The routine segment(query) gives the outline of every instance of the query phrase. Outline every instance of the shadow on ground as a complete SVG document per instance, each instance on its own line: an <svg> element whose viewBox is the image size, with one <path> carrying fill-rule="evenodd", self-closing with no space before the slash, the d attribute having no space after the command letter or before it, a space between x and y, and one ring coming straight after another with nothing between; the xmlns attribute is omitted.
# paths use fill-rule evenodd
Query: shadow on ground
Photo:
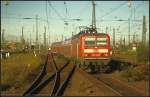
<svg viewBox="0 0 150 97"><path fill-rule="evenodd" d="M111 73L117 70L120 71L126 69L130 66L132 65L130 64L132 63L123 61L115 60L112 59L108 64L110 67L109 73Z"/></svg>

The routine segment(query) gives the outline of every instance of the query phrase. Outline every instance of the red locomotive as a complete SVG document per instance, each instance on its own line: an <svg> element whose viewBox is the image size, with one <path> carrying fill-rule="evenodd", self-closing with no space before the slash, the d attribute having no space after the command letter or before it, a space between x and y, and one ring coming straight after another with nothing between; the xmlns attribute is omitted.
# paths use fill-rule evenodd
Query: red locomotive
<svg viewBox="0 0 150 97"><path fill-rule="evenodd" d="M96 22L95 7L95 3L96 2L92 1L93 10L92 11L92 24L90 28L89 27L85 27L84 26L85 30L80 31L80 33L67 40L61 42L53 43L51 46L51 51L54 52L60 53L66 56L72 57L79 60L81 62L81 66L88 66L86 67L91 69L89 70L96 71L104 71L109 70L110 67L109 66L107 63L109 62L111 58L112 52L110 45L110 36L108 34L102 33L97 33Z"/></svg>
<svg viewBox="0 0 150 97"><path fill-rule="evenodd" d="M90 68L90 70L99 71L104 71L108 69L109 68L107 64L110 60L112 53L112 51L110 45L110 36L108 34L104 33L89 33L89 31L81 31L80 33L67 40L60 42L53 43L51 46L51 51L54 52L62 54L69 57L72 57L79 60L81 62L81 66L85 66Z"/></svg>

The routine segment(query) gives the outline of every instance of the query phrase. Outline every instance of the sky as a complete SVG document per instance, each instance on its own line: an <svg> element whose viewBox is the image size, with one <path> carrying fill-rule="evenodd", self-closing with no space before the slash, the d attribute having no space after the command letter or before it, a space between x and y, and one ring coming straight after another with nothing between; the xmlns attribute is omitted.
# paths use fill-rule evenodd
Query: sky
<svg viewBox="0 0 150 97"><path fill-rule="evenodd" d="M30 39L31 37L33 42L35 41L36 31L36 14L38 17L38 30L40 42L42 43L43 41L44 26L46 27L46 31L47 37L50 42L59 41L62 39L62 34L64 38L68 38L71 37L72 33L76 34L79 32L78 27L81 26L89 26L91 25L92 17L92 5L91 1L64 1L51 1L8 1L8 5L6 7L5 2L6 1L1 1L1 32L3 28L4 30L5 28L5 35L6 39L10 37L16 37L16 40L19 40L21 35L22 27L24 27L24 35L25 39ZM142 19L144 14L146 17L146 23L148 31L147 32L147 39L149 39L149 1L131 1L131 7L128 6L130 2L126 1L95 1L96 5L96 21L97 19L96 26L98 29L99 34L100 33L102 32L106 33L106 25L108 28L108 32L112 40L113 30L111 29L115 28L116 30L116 40L120 40L120 36L125 37L127 41L128 39L128 21L115 21L120 19L125 20L131 19L130 26L130 30L131 36L135 33L138 35L138 39L141 39L142 29ZM81 19L81 21L70 20L72 19ZM63 25L65 24L64 20L68 22L68 25ZM30 19L23 19L25 18L32 18ZM48 24L47 19L49 22L49 27ZM141 21L136 21L136 20L140 20ZM132 40L132 36L131 37L131 42Z"/></svg>

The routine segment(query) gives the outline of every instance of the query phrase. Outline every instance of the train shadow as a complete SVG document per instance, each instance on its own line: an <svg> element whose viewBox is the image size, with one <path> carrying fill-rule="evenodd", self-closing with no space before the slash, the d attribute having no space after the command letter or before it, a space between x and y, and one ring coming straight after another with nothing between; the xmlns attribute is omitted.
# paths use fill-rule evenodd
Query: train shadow
<svg viewBox="0 0 150 97"><path fill-rule="evenodd" d="M111 73L117 70L120 71L127 69L130 65L131 67L131 63L129 62L128 62L117 60L112 59L108 64L108 66L111 68L105 73Z"/></svg>
<svg viewBox="0 0 150 97"><path fill-rule="evenodd" d="M106 74L112 73L116 71L121 71L126 69L132 65L130 62L123 61L111 59L107 64L108 68L107 69L103 71L104 70L98 70L94 71L96 69L93 69L93 71L87 71L89 74L95 74L104 73L108 73ZM88 68L86 69L85 67L84 70L89 70ZM92 69L91 67L90 70L92 70Z"/></svg>

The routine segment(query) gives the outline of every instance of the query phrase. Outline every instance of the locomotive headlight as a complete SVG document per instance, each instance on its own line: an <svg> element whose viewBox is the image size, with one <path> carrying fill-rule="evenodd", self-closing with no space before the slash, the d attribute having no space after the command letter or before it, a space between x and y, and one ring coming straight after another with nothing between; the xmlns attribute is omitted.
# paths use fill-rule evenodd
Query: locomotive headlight
<svg viewBox="0 0 150 97"><path fill-rule="evenodd" d="M108 49L99 49L98 52L103 53L108 53Z"/></svg>
<svg viewBox="0 0 150 97"><path fill-rule="evenodd" d="M84 49L84 53L93 53L95 51L92 49Z"/></svg>

